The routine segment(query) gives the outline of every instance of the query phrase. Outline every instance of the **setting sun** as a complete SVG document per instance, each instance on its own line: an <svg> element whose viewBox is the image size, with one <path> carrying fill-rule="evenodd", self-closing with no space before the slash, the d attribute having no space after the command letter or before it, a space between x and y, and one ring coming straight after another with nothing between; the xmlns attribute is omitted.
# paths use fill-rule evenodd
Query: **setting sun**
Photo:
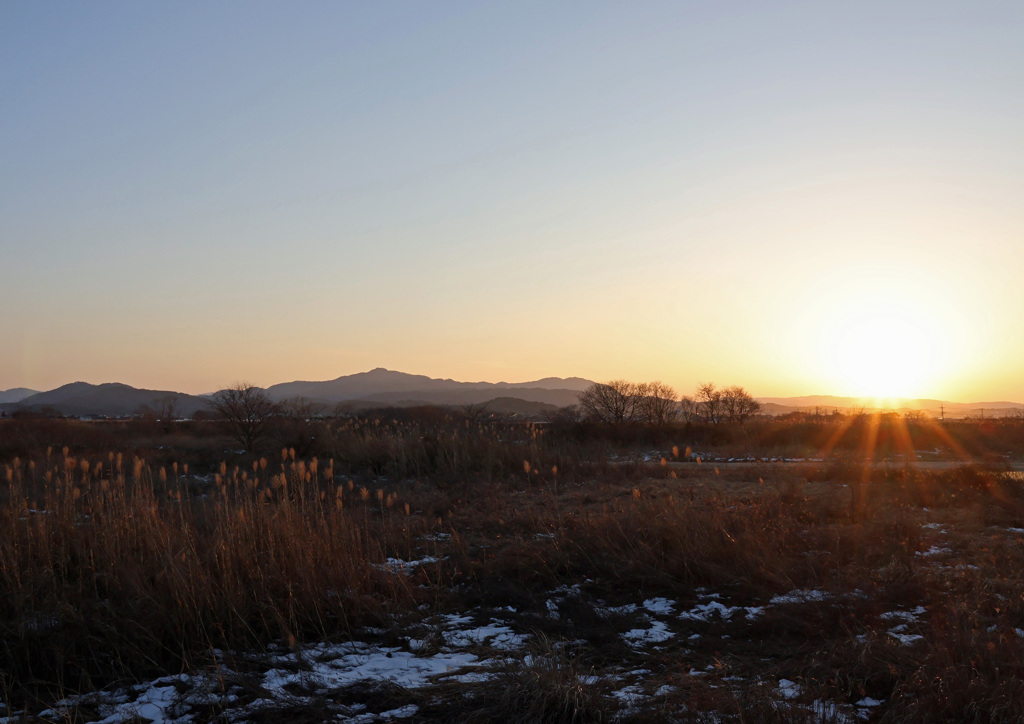
<svg viewBox="0 0 1024 724"><path fill-rule="evenodd" d="M937 385L941 385L952 375L954 364L953 339L962 336L954 307L938 295L929 293L925 284L904 278L902 286L893 284L883 274L875 286L852 284L846 289L836 289L835 302L823 308L818 319L819 363L822 375L833 388L849 395L874 400L927 396Z"/></svg>
<svg viewBox="0 0 1024 724"><path fill-rule="evenodd" d="M924 383L933 379L937 368L940 340L915 321L897 313L889 312L868 316L843 330L839 330L834 351L836 372L847 384L853 393L863 397L884 398L907 397L917 394Z"/></svg>

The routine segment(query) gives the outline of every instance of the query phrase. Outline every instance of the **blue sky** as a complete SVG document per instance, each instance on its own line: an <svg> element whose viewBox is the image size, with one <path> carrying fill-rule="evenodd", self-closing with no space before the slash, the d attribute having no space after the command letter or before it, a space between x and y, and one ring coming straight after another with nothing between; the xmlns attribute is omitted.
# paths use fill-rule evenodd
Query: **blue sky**
<svg viewBox="0 0 1024 724"><path fill-rule="evenodd" d="M78 379L200 392L244 378L263 385L297 378L323 379L380 366L460 379L523 380L550 375L662 379L684 390L706 379L746 385L756 394L848 393L872 381L835 375L834 351L850 347L846 329L919 325L931 342L895 350L896 356L938 359L928 380L904 372L908 394L1024 398L1015 316L1024 300L1015 280L1024 267L1024 143L1024 7L1013 3L397 3L24 3L0 5L0 306L0 387L50 387Z"/></svg>

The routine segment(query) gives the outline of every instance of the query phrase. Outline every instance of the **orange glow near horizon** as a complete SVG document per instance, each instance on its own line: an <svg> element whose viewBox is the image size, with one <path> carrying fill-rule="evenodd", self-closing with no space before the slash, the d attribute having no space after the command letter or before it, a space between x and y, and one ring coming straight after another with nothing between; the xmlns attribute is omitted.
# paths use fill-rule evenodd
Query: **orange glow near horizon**
<svg viewBox="0 0 1024 724"><path fill-rule="evenodd" d="M954 397L948 391L955 387L967 361L965 355L973 340L967 320L969 311L963 303L941 288L926 271L906 264L894 264L890 266L862 267L844 270L844 276L832 275L814 291L821 300L809 314L808 324L813 331L815 350L808 350L807 370L820 380L822 388L832 390L833 394L860 398L871 407L886 407L887 402L899 399Z"/></svg>
<svg viewBox="0 0 1024 724"><path fill-rule="evenodd" d="M933 385L941 367L944 345L937 330L931 329L896 308L867 309L828 335L833 366L840 383L858 396L879 399L917 396Z"/></svg>

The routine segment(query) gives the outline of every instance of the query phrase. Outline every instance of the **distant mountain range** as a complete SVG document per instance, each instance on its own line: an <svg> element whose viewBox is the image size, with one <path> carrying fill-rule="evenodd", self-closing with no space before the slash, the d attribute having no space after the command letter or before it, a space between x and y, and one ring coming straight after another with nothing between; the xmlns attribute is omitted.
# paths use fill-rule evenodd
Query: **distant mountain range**
<svg viewBox="0 0 1024 724"><path fill-rule="evenodd" d="M576 402L580 392L593 383L580 378L549 378L523 383L461 382L449 379L438 379L377 368L368 372L344 376L328 381L298 381L273 385L265 390L274 401L282 401L299 398L330 407L342 403L354 409L390 406L488 404L493 410L529 416L542 415ZM70 416L124 417L135 414L145 407L156 410L169 398L174 398L178 415L187 417L209 406L209 395L197 396L171 391L139 389L119 383L93 384L77 381L46 392L10 390L9 400L0 404L0 410L9 414L17 410L54 411Z"/></svg>
<svg viewBox="0 0 1024 724"><path fill-rule="evenodd" d="M527 401L559 406L574 404L578 399L579 393L594 383L581 378L546 378L530 382L518 383L461 382L449 379L440 379L377 368L368 372L344 376L329 381L317 382L298 381L270 386L266 391L276 401L298 398L329 404L356 401L405 406L417 404L463 405L484 403L497 397L512 397Z"/></svg>
<svg viewBox="0 0 1024 724"><path fill-rule="evenodd" d="M20 409L41 412L53 410L67 416L95 416L120 417L133 415L140 411L144 406L156 410L165 398L174 398L179 416L191 416L197 411L208 407L209 403L204 398L171 391L138 389L121 383L110 383L95 385L83 382L74 382L49 391L34 393L14 403L0 404L0 411L10 413Z"/></svg>
<svg viewBox="0 0 1024 724"><path fill-rule="evenodd" d="M546 416L558 408L577 403L580 393L594 383L579 377L562 378L552 377L521 383L462 382L450 379L441 379L378 368L367 372L343 376L327 381L297 381L273 385L265 389L275 402L299 398L331 408L341 404L353 410L390 406L487 404L492 411L531 417ZM158 412L168 399L173 399L178 416L187 417L209 407L209 395L197 396L171 391L139 389L120 383L94 384L75 382L43 393L21 387L0 392L0 411L10 414L16 410L55 411L68 416L94 416L117 417L131 416L146 407ZM956 418L970 416L999 417L1024 411L1024 404L1001 401L995 402L957 403L930 399L901 399L887 402L883 409L903 412L914 410L936 417ZM779 415L798 411L828 414L834 411L873 410L873 403L858 398L820 395L816 396L757 398L766 414Z"/></svg>

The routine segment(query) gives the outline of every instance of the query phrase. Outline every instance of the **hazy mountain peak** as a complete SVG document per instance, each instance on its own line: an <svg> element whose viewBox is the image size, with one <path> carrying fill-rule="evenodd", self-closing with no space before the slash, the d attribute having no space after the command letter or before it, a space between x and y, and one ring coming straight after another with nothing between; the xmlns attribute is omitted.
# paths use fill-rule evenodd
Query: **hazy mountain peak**
<svg viewBox="0 0 1024 724"><path fill-rule="evenodd" d="M144 406L153 407L163 397L176 396L180 414L189 416L197 410L206 408L208 403L201 398L172 391L139 389L123 383L113 382L96 385L78 381L44 392L35 393L16 401L12 408L20 407L39 410L49 408L55 409L66 415L101 415L115 417L135 414Z"/></svg>
<svg viewBox="0 0 1024 724"><path fill-rule="evenodd" d="M16 403L30 396L38 393L38 391L27 388L20 387L6 390L0 391L0 404L9 403Z"/></svg>
<svg viewBox="0 0 1024 724"><path fill-rule="evenodd" d="M339 377L328 381L298 381L273 385L266 389L274 400L301 398L331 403L355 400L393 402L414 400L425 403L446 404L463 404L480 402L498 396L509 396L509 390L517 390L516 396L533 401L560 405L571 404L582 390L592 383L580 378L565 379L550 377L542 380L520 383L462 382L447 378L434 378L377 367L368 371Z"/></svg>

